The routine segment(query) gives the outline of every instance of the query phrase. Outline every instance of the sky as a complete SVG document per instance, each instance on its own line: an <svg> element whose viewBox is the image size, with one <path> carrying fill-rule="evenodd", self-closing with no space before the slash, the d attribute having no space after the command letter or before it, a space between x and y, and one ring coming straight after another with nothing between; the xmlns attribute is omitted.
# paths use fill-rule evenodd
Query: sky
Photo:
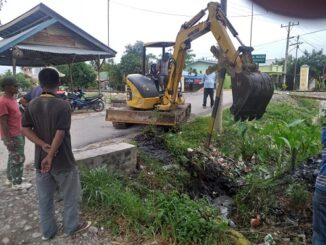
<svg viewBox="0 0 326 245"><path fill-rule="evenodd" d="M103 43L108 45L108 29L109 31L109 47L118 52L114 62L119 62L125 50L125 45L134 44L137 40L145 42L160 41L174 41L182 24L189 20L201 10L206 8L208 1L201 0L109 0L42 0L43 3ZM292 28L289 36L293 36L289 45L296 42L296 36L300 35L299 42L304 42L298 48L298 57L302 55L304 50L311 52L312 49L318 50L322 49L326 50L326 19L315 21L290 18L276 15L254 5L253 12L252 45L254 49L253 54L266 54L266 60L285 57L285 53L287 30L280 25L286 25L290 22L300 23ZM227 12L228 18L239 34L239 37L245 45L250 45L251 20L252 6L250 0L228 0ZM39 4L40 0L7 0L0 13L1 24L5 24ZM216 42L212 35L209 33L192 42L192 49L197 59L209 59L214 58L209 50ZM289 54L295 55L295 45L289 47ZM240 45L233 39L235 48ZM110 11L108 16L108 1Z"/></svg>

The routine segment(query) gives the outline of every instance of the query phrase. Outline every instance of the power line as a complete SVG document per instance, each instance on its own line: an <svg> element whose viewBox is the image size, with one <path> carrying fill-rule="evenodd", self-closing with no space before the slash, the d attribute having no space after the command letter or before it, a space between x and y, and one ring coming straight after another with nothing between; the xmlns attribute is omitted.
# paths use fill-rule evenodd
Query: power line
<svg viewBox="0 0 326 245"><path fill-rule="evenodd" d="M319 35L312 35L305 37L305 40L307 40L307 37L309 41L315 44L319 43L317 44L324 44L324 42L323 38ZM299 27L299 28L301 31L301 33L305 33L308 31L306 30L308 29L304 28ZM319 45L317 46L322 46L320 45Z"/></svg>
<svg viewBox="0 0 326 245"><path fill-rule="evenodd" d="M233 15L229 16L227 16L231 18L232 16L232 18L241 17L251 17L252 15L251 14L249 15L235 15L231 16ZM253 14L254 17L255 16L260 16L265 14Z"/></svg>
<svg viewBox="0 0 326 245"><path fill-rule="evenodd" d="M305 39L303 39L305 42L306 43L310 46L315 49L319 49L317 47L313 45Z"/></svg>
<svg viewBox="0 0 326 245"><path fill-rule="evenodd" d="M114 1L111 1L118 5L133 9L145 12L158 14L163 15L173 16L184 17L194 17L191 15L182 14L178 14L172 13L159 11L148 9L141 8L129 5ZM246 17L251 17L251 14L247 14L249 15L235 15L227 16L231 18ZM254 16L258 16L263 15L265 14L254 14Z"/></svg>
<svg viewBox="0 0 326 245"><path fill-rule="evenodd" d="M277 40L276 40L264 43L262 43L254 46L257 47L262 46L275 43L278 42L286 40L285 38ZM319 32L326 31L326 29L322 29L320 30L314 31L302 34L299 34L299 36L301 36L313 34Z"/></svg>
<svg viewBox="0 0 326 245"><path fill-rule="evenodd" d="M300 35L300 36L313 34L316 33L324 31L326 31L326 27L325 29L318 30L310 32L303 34Z"/></svg>
<svg viewBox="0 0 326 245"><path fill-rule="evenodd" d="M193 17L189 15L177 14L171 13L158 11L154 10L144 9L145 8L140 8L133 6L121 3L114 1L113 1L115 4L129 8L139 10L144 12L148 12L157 14L173 16L184 17Z"/></svg>

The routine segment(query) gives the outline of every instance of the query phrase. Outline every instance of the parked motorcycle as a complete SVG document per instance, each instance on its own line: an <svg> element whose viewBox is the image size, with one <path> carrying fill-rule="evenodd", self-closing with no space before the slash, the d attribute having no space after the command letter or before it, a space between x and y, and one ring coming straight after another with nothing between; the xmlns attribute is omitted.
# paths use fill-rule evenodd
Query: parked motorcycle
<svg viewBox="0 0 326 245"><path fill-rule="evenodd" d="M92 109L97 112L103 111L105 106L103 99L102 100L103 95L101 94L100 94L96 96L89 97L85 97L85 93L81 92L75 92L73 93L68 93L68 99L70 103L72 110L72 111L83 109Z"/></svg>

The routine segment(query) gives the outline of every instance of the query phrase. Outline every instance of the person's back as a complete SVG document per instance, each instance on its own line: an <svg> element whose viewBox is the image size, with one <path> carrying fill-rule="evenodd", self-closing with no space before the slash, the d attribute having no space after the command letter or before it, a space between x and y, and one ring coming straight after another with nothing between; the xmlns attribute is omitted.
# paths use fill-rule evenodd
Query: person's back
<svg viewBox="0 0 326 245"><path fill-rule="evenodd" d="M35 145L36 183L37 187L41 229L42 235L42 240L48 240L54 237L58 231L58 227L56 222L53 198L56 188L58 185L62 193L64 202L63 225L63 229L66 236L70 236L76 232L86 229L90 226L90 222L79 222L80 184L78 170L72 153L70 137L71 111L69 103L60 99L55 95L59 85L59 73L54 69L49 67L43 69L39 74L39 80L44 92L41 95L30 102L23 116L23 132L26 137L32 141Z"/></svg>
<svg viewBox="0 0 326 245"><path fill-rule="evenodd" d="M210 98L210 104L212 108L214 104L214 90L216 77L216 73L215 72L209 73L209 69L206 69L206 70L205 74L203 78L204 82L204 92L203 105L204 109L206 107L207 99L208 95Z"/></svg>
<svg viewBox="0 0 326 245"><path fill-rule="evenodd" d="M214 72L213 72L209 74L205 74L204 77L204 88L214 88L215 84L216 77L216 73Z"/></svg>
<svg viewBox="0 0 326 245"><path fill-rule="evenodd" d="M47 143L50 144L53 140L56 130L60 129L65 131L65 136L62 143L56 156L53 160L53 166L52 171L69 170L72 168L75 163L71 147L71 142L69 128L70 130L71 118L71 109L69 104L65 101L51 94L45 94L45 96L41 95L41 96L34 99L29 103L29 109L26 116L31 118L35 124L33 125L35 133ZM39 146L36 146L35 159L36 168L40 170L40 163L42 159L47 155Z"/></svg>

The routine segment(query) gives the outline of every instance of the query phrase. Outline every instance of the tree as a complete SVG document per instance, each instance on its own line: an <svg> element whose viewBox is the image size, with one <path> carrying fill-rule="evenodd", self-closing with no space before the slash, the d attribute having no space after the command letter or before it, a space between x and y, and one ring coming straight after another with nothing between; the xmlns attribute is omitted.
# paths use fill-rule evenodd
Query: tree
<svg viewBox="0 0 326 245"><path fill-rule="evenodd" d="M121 72L120 64L112 64L108 66L109 78L110 85L119 90L123 90L124 85L123 80L123 76Z"/></svg>
<svg viewBox="0 0 326 245"><path fill-rule="evenodd" d="M198 73L196 69L191 67L189 67L188 70L189 75L195 74L193 75L197 76Z"/></svg>
<svg viewBox="0 0 326 245"><path fill-rule="evenodd" d="M19 85L19 89L20 88L25 91L31 89L34 84L36 83L32 78L28 76L23 73L19 72L21 73L16 74L16 79Z"/></svg>
<svg viewBox="0 0 326 245"><path fill-rule="evenodd" d="M142 73L142 57L143 47L144 43L141 41L135 41L137 42L133 45L130 44L125 47L126 49L123 56L121 57L120 66L121 72L123 76L134 73L138 73L138 74Z"/></svg>
<svg viewBox="0 0 326 245"><path fill-rule="evenodd" d="M312 50L312 53L309 53L306 49L304 52L304 55L299 58L298 59L298 67L305 64L309 66L309 77L319 80L322 75L324 66L326 63L326 57L323 53L323 50L319 50L319 51Z"/></svg>
<svg viewBox="0 0 326 245"><path fill-rule="evenodd" d="M185 60L185 67L186 67L190 64L194 62L194 58L197 56L194 54L192 49L188 49L190 50L187 50Z"/></svg>
<svg viewBox="0 0 326 245"><path fill-rule="evenodd" d="M34 84L37 84L37 81L35 81L30 77L21 72L15 75L17 76L15 77L18 83L18 87L24 91L28 90L32 88ZM12 71L8 69L1 77L2 78L8 76L13 76Z"/></svg>
<svg viewBox="0 0 326 245"><path fill-rule="evenodd" d="M82 62L80 63L76 63L72 64L71 65L69 69L69 65L63 65L57 66L58 70L66 75L64 78L61 78L62 83L65 85L69 86L71 89L79 87L80 88L86 88L94 86L97 86L96 79L96 73L92 66L92 65Z"/></svg>
<svg viewBox="0 0 326 245"><path fill-rule="evenodd" d="M0 0L0 11L2 10L3 4L7 1L5 0Z"/></svg>
<svg viewBox="0 0 326 245"><path fill-rule="evenodd" d="M309 78L312 79L320 80L320 79L323 74L323 69L326 63L326 57L323 53L323 50L316 51L314 50L310 53L306 50L305 50L302 56L297 58L296 80L297 81L299 81L300 67L303 65L308 65L309 67ZM290 54L288 58L287 77L287 83L290 84L289 88L292 88L294 73L296 60ZM279 59L281 60L277 60L272 64L284 65L284 59Z"/></svg>

